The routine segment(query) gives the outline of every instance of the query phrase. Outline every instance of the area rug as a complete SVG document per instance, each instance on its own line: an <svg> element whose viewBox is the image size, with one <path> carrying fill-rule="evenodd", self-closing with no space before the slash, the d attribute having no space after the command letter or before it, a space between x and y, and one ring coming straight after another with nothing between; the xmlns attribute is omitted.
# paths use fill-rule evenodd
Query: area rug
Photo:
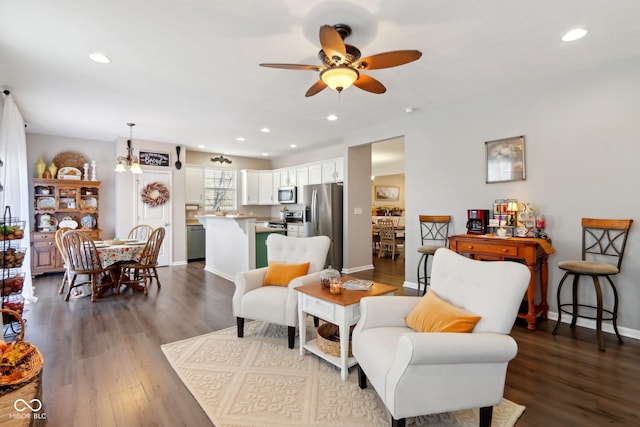
<svg viewBox="0 0 640 427"><path fill-rule="evenodd" d="M173 368L216 427L335 426L390 426L390 414L371 386L363 390L357 385L357 370L352 368L347 381L342 381L338 368L307 352L304 356L300 356L298 346L293 350L287 348L287 327L252 320L245 324L244 338L237 338L235 327L160 346ZM474 409L407 419L407 425L426 426L478 426L478 409ZM504 399L502 403L494 408L492 426L512 427L526 408ZM309 321L307 337L316 335Z"/></svg>

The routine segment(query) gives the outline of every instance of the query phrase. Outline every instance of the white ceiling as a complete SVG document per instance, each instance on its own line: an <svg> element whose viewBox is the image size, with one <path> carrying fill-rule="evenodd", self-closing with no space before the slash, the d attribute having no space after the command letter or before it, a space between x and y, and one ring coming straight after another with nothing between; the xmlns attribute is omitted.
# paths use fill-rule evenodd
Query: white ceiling
<svg viewBox="0 0 640 427"><path fill-rule="evenodd" d="M73 1L1 1L0 6L0 88L11 90L28 126L28 132L109 141L128 136L127 122L135 122L134 139L161 141L209 152L255 157L265 153L276 157L340 142L344 132L406 116L405 107L417 109L414 114L509 87L530 84L640 54L640 0L562 0L396 0L392 1L244 0L145 0ZM419 61L399 67L367 72L387 86L387 93L377 96L352 87L339 94L328 89L309 99L303 94L319 78L316 72L261 68L259 62L318 64L318 31L321 24L348 23L354 32L346 41L358 47L365 56L392 50L417 49L424 53ZM571 44L559 41L564 32L580 25L591 30L587 37ZM113 60L104 66L90 61L87 54L100 50ZM340 117L333 123L324 118L332 112ZM268 134L259 131L265 125L273 130ZM237 143L238 135L247 139Z"/></svg>

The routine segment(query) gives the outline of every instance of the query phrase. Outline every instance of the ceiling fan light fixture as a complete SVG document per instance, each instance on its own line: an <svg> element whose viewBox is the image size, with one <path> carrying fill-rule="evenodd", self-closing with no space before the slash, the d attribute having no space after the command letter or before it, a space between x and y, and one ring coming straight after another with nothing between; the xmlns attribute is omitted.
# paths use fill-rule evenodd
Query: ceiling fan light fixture
<svg viewBox="0 0 640 427"><path fill-rule="evenodd" d="M349 87L358 79L359 75L358 71L353 68L346 66L338 66L336 67L328 68L321 72L320 77L323 82L329 87L339 92Z"/></svg>

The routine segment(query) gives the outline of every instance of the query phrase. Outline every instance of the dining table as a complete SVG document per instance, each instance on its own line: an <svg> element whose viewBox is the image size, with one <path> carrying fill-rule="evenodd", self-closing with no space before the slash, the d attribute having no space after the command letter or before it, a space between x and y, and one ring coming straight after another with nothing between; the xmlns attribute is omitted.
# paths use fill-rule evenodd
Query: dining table
<svg viewBox="0 0 640 427"><path fill-rule="evenodd" d="M118 295L120 288L119 280L121 271L120 264L124 262L137 260L145 247L146 242L142 241L128 240L122 240L114 241L94 241L98 255L104 268L111 267L113 272L113 287ZM78 288L77 292L70 297L76 299L91 295L91 286L83 286ZM109 288L103 288L96 297L103 297L106 292Z"/></svg>

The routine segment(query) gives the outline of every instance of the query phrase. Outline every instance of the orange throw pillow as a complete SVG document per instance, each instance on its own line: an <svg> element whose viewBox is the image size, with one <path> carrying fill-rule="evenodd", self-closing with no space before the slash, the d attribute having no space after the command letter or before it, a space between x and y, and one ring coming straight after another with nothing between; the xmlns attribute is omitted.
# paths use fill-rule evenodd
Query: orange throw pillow
<svg viewBox="0 0 640 427"><path fill-rule="evenodd" d="M289 282L293 279L307 274L310 263L290 264L270 261L268 267L263 283L263 286L271 285L282 286L288 286Z"/></svg>
<svg viewBox="0 0 640 427"><path fill-rule="evenodd" d="M421 300L410 314L405 319L405 323L412 329L418 332L453 332L470 333L481 318L481 317L446 302L437 296L433 291L429 291Z"/></svg>

